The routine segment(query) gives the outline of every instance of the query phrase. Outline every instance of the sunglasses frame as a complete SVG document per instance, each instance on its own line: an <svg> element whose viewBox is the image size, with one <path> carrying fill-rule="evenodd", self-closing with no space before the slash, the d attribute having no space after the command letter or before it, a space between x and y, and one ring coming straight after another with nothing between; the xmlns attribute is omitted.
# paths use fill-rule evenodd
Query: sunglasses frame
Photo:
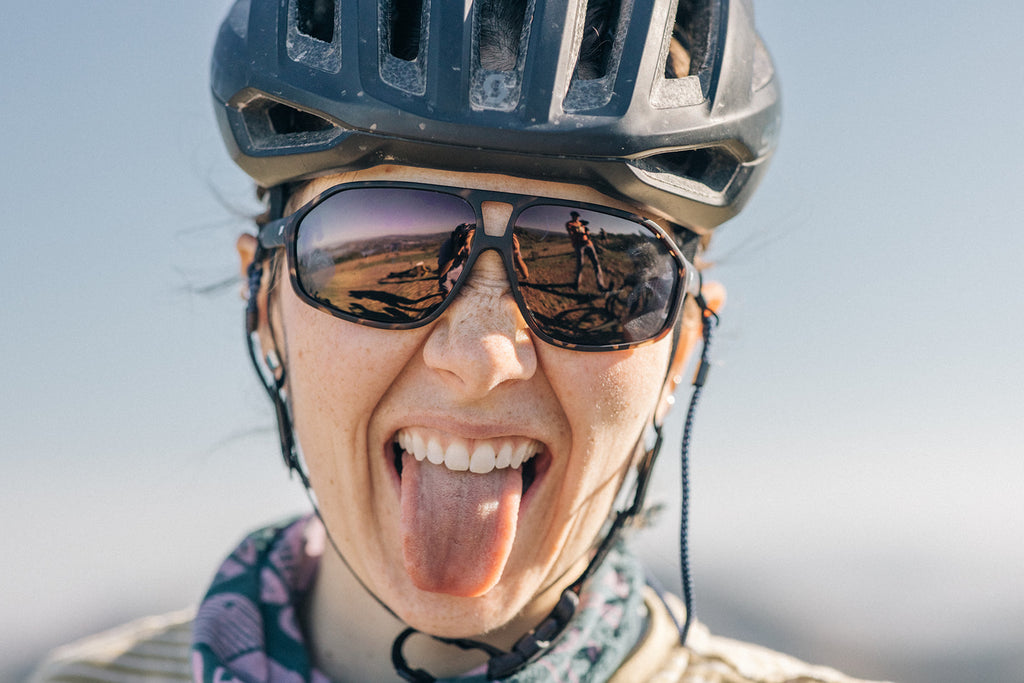
<svg viewBox="0 0 1024 683"><path fill-rule="evenodd" d="M325 190L291 214L268 222L260 227L258 234L259 246L265 250L285 249L287 266L293 290L300 299L317 310L352 323L379 329L406 330L425 326L440 317L459 293L467 280L479 255L490 249L499 252L510 284L510 291L528 327L536 337L553 346L580 351L614 351L634 348L660 340L673 328L686 294L697 296L700 290L700 276L695 267L686 259L673 240L661 227L652 221L630 212L597 204L509 192L401 181L358 181L335 185ZM483 226L482 203L488 201L511 205L512 210L501 235L491 235L482 229L475 231L469 255L457 280L436 309L420 320L391 323L364 319L337 309L311 296L302 287L297 270L297 230L305 216L331 196L346 191L364 188L388 188L421 190L456 196L466 202L474 211L477 226ZM642 340L610 344L583 344L564 341L550 336L541 329L521 293L513 259L513 231L519 216L527 208L538 205L555 206L591 211L629 221L647 229L657 241L661 241L675 261L678 278L674 284L666 319L658 333Z"/></svg>

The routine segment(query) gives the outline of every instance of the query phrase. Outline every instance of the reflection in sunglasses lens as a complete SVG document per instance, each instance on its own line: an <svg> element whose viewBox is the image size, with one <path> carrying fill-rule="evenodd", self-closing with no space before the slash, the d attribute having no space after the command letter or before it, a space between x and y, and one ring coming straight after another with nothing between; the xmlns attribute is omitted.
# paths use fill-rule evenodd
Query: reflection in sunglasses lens
<svg viewBox="0 0 1024 683"><path fill-rule="evenodd" d="M538 327L553 338L581 345L621 344L649 339L658 335L664 328L672 301L677 278L676 263L666 246L647 227L623 218L565 206L546 205L529 207L520 214L515 229L523 259L529 266L530 277L519 282L520 291Z"/></svg>
<svg viewBox="0 0 1024 683"><path fill-rule="evenodd" d="M405 188L356 188L338 192L314 207L301 221L296 240L297 269L301 288L310 297L343 313L366 320L387 323L404 323L422 320L437 308L459 274L468 255L475 224L475 213L471 206L459 197L430 191Z"/></svg>
<svg viewBox="0 0 1024 683"><path fill-rule="evenodd" d="M317 204L298 224L296 239L296 267L300 290L318 303L357 319L386 324L415 323L436 312L464 272L476 232L474 208L461 197L434 191L409 188L365 187L340 190ZM518 287L534 327L556 341L580 345L613 345L648 340L663 332L678 282L678 267L668 247L647 227L627 219L585 209L559 205L534 205L520 212L514 231L512 260Z"/></svg>

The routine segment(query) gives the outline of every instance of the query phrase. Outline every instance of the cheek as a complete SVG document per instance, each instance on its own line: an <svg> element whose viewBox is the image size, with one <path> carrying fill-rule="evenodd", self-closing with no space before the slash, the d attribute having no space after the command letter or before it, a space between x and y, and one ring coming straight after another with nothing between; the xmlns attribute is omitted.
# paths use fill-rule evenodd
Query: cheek
<svg viewBox="0 0 1024 683"><path fill-rule="evenodd" d="M628 351L586 354L557 350L562 357L549 364L549 375L573 424L574 436L594 438L601 434L634 442L653 412L667 366L669 351L667 344L657 343Z"/></svg>
<svg viewBox="0 0 1024 683"><path fill-rule="evenodd" d="M297 427L312 421L330 420L332 429L344 431L365 423L384 393L415 351L415 335L371 328L350 323L320 312L305 304L289 292L282 296L282 326L288 362L288 380Z"/></svg>

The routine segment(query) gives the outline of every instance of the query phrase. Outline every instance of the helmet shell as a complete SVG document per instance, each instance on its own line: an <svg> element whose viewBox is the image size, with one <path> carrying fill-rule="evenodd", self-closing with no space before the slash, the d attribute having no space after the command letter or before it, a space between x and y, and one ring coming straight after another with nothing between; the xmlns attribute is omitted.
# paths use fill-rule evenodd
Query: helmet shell
<svg viewBox="0 0 1024 683"><path fill-rule="evenodd" d="M757 184L776 145L780 113L778 84L770 58L756 32L749 0L668 0L622 0L598 77L583 78L574 73L585 23L586 0L529 0L513 65L498 71L481 64L478 4L423 0L413 58L396 56L389 0L237 0L221 27L213 54L211 84L220 129L233 159L261 185L268 187L327 173L390 163L464 171L497 173L586 184L703 234L738 212ZM686 16L692 62L689 74L668 78L665 67L674 23Z"/></svg>

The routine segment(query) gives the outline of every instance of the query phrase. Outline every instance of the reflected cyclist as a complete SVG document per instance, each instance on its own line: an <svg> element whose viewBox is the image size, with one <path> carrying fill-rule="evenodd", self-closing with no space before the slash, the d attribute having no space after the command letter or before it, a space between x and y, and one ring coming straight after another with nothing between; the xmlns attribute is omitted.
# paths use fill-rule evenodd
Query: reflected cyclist
<svg viewBox="0 0 1024 683"><path fill-rule="evenodd" d="M588 257L591 263L599 289L605 290L606 286L604 276L597 253L589 232L588 226L589 222L580 218L580 214L574 210L570 212L571 219L565 223L565 227L570 237L575 252L576 262L575 287L578 291L582 283L583 259L584 254Z"/></svg>

